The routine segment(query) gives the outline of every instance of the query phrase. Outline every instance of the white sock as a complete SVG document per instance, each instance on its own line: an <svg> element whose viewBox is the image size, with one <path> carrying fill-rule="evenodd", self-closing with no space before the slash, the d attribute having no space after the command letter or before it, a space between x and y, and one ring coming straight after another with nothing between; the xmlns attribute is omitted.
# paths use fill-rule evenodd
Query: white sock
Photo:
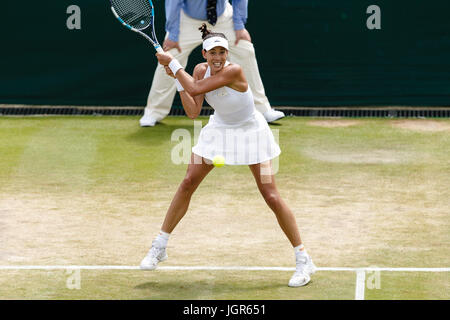
<svg viewBox="0 0 450 320"><path fill-rule="evenodd" d="M170 234L162 231L163 230L161 230L157 237L156 236L155 241L159 246L164 248L168 246L167 245L169 238Z"/></svg>
<svg viewBox="0 0 450 320"><path fill-rule="evenodd" d="M295 256L296 255L307 255L306 249L305 249L303 244L300 245L296 247L294 247Z"/></svg>

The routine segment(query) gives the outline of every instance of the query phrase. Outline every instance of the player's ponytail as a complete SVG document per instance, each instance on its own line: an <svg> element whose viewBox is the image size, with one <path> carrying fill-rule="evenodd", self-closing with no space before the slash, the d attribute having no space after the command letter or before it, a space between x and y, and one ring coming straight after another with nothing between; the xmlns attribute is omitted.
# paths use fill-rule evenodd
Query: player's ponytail
<svg viewBox="0 0 450 320"><path fill-rule="evenodd" d="M199 29L202 34L202 39L204 40L210 33L211 35L211 31L207 29L207 26L204 22Z"/></svg>
<svg viewBox="0 0 450 320"><path fill-rule="evenodd" d="M202 34L202 39L205 40L211 37L216 36L218 36L227 39L225 35L222 33L213 33L212 31L208 30L207 26L204 22L199 29Z"/></svg>

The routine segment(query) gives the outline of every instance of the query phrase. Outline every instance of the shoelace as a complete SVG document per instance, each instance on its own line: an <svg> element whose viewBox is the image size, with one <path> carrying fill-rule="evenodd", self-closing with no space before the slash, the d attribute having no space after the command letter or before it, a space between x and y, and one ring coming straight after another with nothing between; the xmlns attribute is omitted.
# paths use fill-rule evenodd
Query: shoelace
<svg viewBox="0 0 450 320"><path fill-rule="evenodd" d="M306 257L296 257L296 273L303 273L308 261L308 258Z"/></svg>
<svg viewBox="0 0 450 320"><path fill-rule="evenodd" d="M149 254L151 258L152 257L157 258L157 257L160 253L162 249L163 248L159 248L155 246L155 242L152 242L152 246L148 254Z"/></svg>
<svg viewBox="0 0 450 320"><path fill-rule="evenodd" d="M155 247L152 247L149 252L148 255L153 258L156 258L158 254L158 253Z"/></svg>

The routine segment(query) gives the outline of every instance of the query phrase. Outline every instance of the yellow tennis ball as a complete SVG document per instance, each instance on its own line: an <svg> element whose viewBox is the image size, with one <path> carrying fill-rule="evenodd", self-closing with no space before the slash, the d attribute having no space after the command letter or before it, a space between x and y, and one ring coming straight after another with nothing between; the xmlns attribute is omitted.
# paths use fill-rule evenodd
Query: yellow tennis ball
<svg viewBox="0 0 450 320"><path fill-rule="evenodd" d="M224 166L225 162L225 160L223 156L218 155L214 157L212 162L215 167L220 167Z"/></svg>

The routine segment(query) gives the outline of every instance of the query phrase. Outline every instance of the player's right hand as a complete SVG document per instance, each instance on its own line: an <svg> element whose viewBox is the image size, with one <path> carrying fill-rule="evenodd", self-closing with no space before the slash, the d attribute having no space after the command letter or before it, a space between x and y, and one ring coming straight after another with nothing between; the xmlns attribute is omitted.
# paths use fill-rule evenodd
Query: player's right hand
<svg viewBox="0 0 450 320"><path fill-rule="evenodd" d="M167 66L172 61L173 57L169 52L158 53L158 52L155 54L157 58L159 63L164 66Z"/></svg>
<svg viewBox="0 0 450 320"><path fill-rule="evenodd" d="M181 53L181 49L178 42L173 41L167 38L166 38L163 43L163 49L164 51L168 51L174 48L177 48L179 52L180 53Z"/></svg>
<svg viewBox="0 0 450 320"><path fill-rule="evenodd" d="M164 66L165 70L168 76L169 75L171 77L176 78L175 75L174 75L169 67L170 66Z"/></svg>

